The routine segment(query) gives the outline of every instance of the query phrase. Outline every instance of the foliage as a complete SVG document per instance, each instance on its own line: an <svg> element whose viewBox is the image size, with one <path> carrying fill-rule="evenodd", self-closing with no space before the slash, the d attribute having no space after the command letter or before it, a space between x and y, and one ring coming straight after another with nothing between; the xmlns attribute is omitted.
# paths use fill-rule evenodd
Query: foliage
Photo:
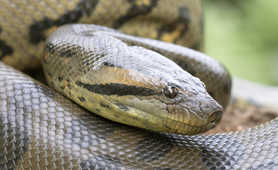
<svg viewBox="0 0 278 170"><path fill-rule="evenodd" d="M278 23L276 20L278 17L278 11L276 8L278 5L278 0L270 0L266 1L258 0L247 0L243 1L237 0L205 0L206 20L206 35L205 39L206 47L206 52L210 55L217 58L222 61L235 76L239 76L244 78L269 84L278 85L278 75L276 66L278 63Z"/></svg>

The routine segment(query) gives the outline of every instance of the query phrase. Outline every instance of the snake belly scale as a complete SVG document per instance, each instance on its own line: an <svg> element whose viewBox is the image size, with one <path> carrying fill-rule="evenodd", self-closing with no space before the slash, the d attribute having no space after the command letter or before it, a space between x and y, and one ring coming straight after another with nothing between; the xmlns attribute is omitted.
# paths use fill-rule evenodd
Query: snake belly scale
<svg viewBox="0 0 278 170"><path fill-rule="evenodd" d="M278 148L277 119L252 129L239 132L222 134L186 136L169 133L197 134L213 127L220 121L223 109L228 105L231 91L231 80L229 74L221 64L199 52L174 44L138 37L143 36L175 43L196 49L202 49L202 14L200 1L196 0L120 0L111 2L107 0L38 1L34 0L13 1L3 0L0 4L0 56L3 62L26 72L39 68L41 59L44 64L44 70L48 83L66 96L90 110L115 122L100 117L81 108L55 91L0 62L0 147L2 151L0 158L0 169L154 169L158 170L175 169L274 169L278 168L277 152ZM56 30L56 27L75 22L100 24L118 29L126 34L102 26L90 25L67 25ZM137 126L151 131L125 125L116 122Z"/></svg>

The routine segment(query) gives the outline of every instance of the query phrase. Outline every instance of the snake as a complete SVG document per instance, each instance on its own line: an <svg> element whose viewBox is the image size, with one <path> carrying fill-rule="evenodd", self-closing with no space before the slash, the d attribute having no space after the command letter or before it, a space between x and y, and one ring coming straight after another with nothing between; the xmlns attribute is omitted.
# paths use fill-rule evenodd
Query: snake
<svg viewBox="0 0 278 170"><path fill-rule="evenodd" d="M192 169L278 169L278 123L276 119L250 129L234 132L214 134L199 134L216 126L230 101L232 80L226 68L219 62L198 51L203 49L203 17L201 1L195 0L120 0L111 2L107 0L74 0L70 1L56 0L22 0L2 0L0 4L0 73L0 126L1 169L153 169L157 170ZM232 102L244 103L245 108L252 107L261 108L268 107L265 103L253 98L242 99L233 93ZM40 72L43 69L48 86L28 76ZM256 87L254 91L274 94L278 90L270 88Z"/></svg>

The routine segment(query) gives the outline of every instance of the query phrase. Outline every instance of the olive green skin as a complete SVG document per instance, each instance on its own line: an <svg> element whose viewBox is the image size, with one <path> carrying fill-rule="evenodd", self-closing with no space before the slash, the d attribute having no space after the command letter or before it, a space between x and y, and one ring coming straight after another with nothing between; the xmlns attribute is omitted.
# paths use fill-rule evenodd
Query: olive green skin
<svg viewBox="0 0 278 170"><path fill-rule="evenodd" d="M65 24L74 22L99 24L114 28L124 33L139 36L143 36L179 44L196 49L202 49L202 36L203 32L201 2L189 0L176 0L172 1L164 0L135 0L137 1L123 0L113 2L113 6L108 0L100 1L79 0L70 2L61 0L55 4L47 1L37 2L26 0L20 3L16 1L1 1L0 14L1 41L6 45L1 48L1 57L4 62L14 67L32 75L36 74L41 66L40 62L46 38L58 27ZM93 105L89 106L93 112L99 112L98 114L115 121L156 131L172 132L176 133L193 134L205 131L215 126L220 120L222 113L222 108L211 97L217 100L217 102L225 108L229 101L231 86L231 80L226 70L217 62L203 55L190 50L182 51L184 49L177 46L171 48L171 44L161 44L157 47L158 42L147 42L142 44L143 40L139 40L140 46L148 46L147 49L157 48L160 54L172 60L190 73L198 77L206 84L209 96L203 87L197 88L197 84L204 86L199 82L188 80L193 78L183 78L180 76L175 76L180 79L192 83L179 89L180 94L185 97L179 97L192 101L185 102L175 101L182 104L178 105L168 105L169 101L165 100L166 103L161 103L163 99L160 95L160 101L155 100L153 106L147 106L151 101L144 98L145 102L140 104L138 102L130 103L132 105L141 105L136 109L132 106L133 111L128 112L124 110L120 110L122 116L116 113L117 107L111 110ZM81 105L90 105L89 97L84 95L79 95L80 91L77 91L72 94L67 91L65 95L72 98ZM73 78L61 74L54 79L58 87L65 87L65 84L73 85L62 81L63 85L58 85L58 79L64 78L64 81ZM74 76L91 76L83 74L76 69ZM64 70L59 68L48 68L46 72ZM164 79L164 88L166 83L170 83L165 76L160 76ZM129 38L125 37L128 43L137 43ZM87 104L82 103L78 98L87 99ZM124 99L115 99L117 103L124 101ZM46 79L55 75L53 72L49 77L46 73ZM20 23L18 27L12 26L16 23ZM87 70L89 66L85 66L81 69ZM77 63L71 62L70 68ZM157 61L152 61L151 65L158 63ZM91 78L86 78L87 84L92 82L87 81ZM112 106L110 98L108 105ZM162 69L155 71L162 73ZM152 81L156 81L155 78L151 77ZM185 94L188 88L190 93ZM11 14L14 19L9 19ZM128 103L119 104L126 106ZM169 47L168 51L162 51ZM53 61L59 61L55 57ZM144 89L148 81L143 85ZM196 97L188 97L191 94ZM132 100L125 98L127 102ZM128 113L132 116L128 119ZM153 84L152 88L158 87ZM90 95L92 99L96 96ZM113 77L112 72L109 77ZM108 83L110 78L106 78ZM115 113L112 118L111 113ZM101 101L96 102L100 105ZM141 66L146 63L140 63ZM173 77L172 74L167 77ZM136 97L139 95L130 95ZM142 101L142 98L136 98ZM121 79L119 82L124 83ZM63 62L67 62L66 58ZM86 94L86 90L82 93ZM142 108L146 109L142 112Z"/></svg>
<svg viewBox="0 0 278 170"><path fill-rule="evenodd" d="M278 146L278 119L274 120L251 129L230 133L207 135L198 135L192 136L155 133L113 122L86 111L48 87L13 69L0 63L0 147L2 151L0 169L44 169L48 170L61 169L129 169L209 169L277 169ZM256 100L249 101L234 97L232 109L239 109L243 112L250 110L268 108L268 106ZM278 90L257 87L255 91L260 91L263 97L266 93L278 94ZM278 114L278 109L272 108L272 112ZM247 85L247 89L255 87Z"/></svg>
<svg viewBox="0 0 278 170"><path fill-rule="evenodd" d="M0 140L0 146L3 152L0 156L1 164L1 169L249 169L277 169L277 119L250 130L240 132L207 136L203 135L188 136L154 133L109 121L86 111L51 89L1 63L0 68ZM4 62L24 71L29 72L40 66L40 57L42 53L45 39L49 33L54 31L55 27L67 23L76 22L100 24L114 27L123 32L132 33L139 36L146 35L151 38L160 39L178 43L196 49L202 49L202 14L199 0L173 1L154 1L149 0L127 1L121 0L113 2L113 8L111 8L111 1L59 1L52 3L54 1L0 1L0 26L1 58ZM212 74L217 72L214 67L202 67L204 63L216 64L217 68L221 68L217 62L206 62L206 57L197 52L186 49L189 62L190 73L194 75L195 64L199 64L198 70L195 74L206 77L206 73ZM164 43L153 44L151 39L141 45L151 49L157 50L183 67L184 58L178 58L180 48L167 43L168 49L161 48ZM121 25L110 22L120 18L129 12L137 8L142 10L144 14L138 16L131 12L126 23ZM226 97L220 95L220 102L224 107L229 100L230 79L225 76L219 76L228 80L223 90ZM176 5L183 4L190 10L189 15L184 15L184 8L180 10L181 14L169 7ZM158 35L156 22L167 25ZM189 16L189 24L183 24L178 16ZM144 8L152 5L156 4L151 13L145 12ZM170 50L170 54L177 53L174 59L167 55ZM254 105L249 103L244 103L247 110L249 105ZM202 57L196 60L195 53ZM209 86L205 78L199 77ZM257 89L263 93L267 89ZM154 27L153 31L149 31L150 26ZM212 83L211 88L217 88Z"/></svg>
<svg viewBox="0 0 278 170"><path fill-rule="evenodd" d="M79 23L102 25L116 29L128 34L132 34L138 36L148 37L154 39L160 39L164 41L173 42L195 49L202 49L203 28L202 24L203 20L202 15L201 0L133 0L117 0L112 2L108 0L76 0L72 1L64 0L59 0L51 1L45 0L41 1L27 0L18 1L16 0L5 0L0 2L0 48L0 59L6 63L20 70L31 71L41 66L41 59L45 40L51 32L61 25L78 22Z"/></svg>
<svg viewBox="0 0 278 170"><path fill-rule="evenodd" d="M190 49L155 40L131 36L103 27L92 25L73 24L61 27L50 36L47 41L43 61L43 66L48 83L54 88L87 109L99 115L114 121L154 131L162 132L186 134L191 135L206 131L212 128L218 123L222 116L223 108L216 101L226 106L229 100L231 89L231 80L229 75L225 68L218 62L200 53ZM206 82L207 87L201 81L182 69L179 65L166 58L164 58L169 56L172 60L187 64L186 70L189 70L196 75L200 75ZM216 98L214 99L208 94L207 90Z"/></svg>

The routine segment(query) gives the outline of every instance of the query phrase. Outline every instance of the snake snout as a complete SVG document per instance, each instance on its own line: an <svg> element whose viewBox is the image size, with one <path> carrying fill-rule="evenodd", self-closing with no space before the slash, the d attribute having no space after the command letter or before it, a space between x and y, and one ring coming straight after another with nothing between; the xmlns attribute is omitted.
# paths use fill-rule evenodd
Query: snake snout
<svg viewBox="0 0 278 170"><path fill-rule="evenodd" d="M201 111L202 109L204 113L207 113L207 116L208 120L207 118L208 123L215 124L217 124L220 120L222 116L223 112L223 107L219 104L218 103L218 102L211 98L208 103L201 105Z"/></svg>
<svg viewBox="0 0 278 170"><path fill-rule="evenodd" d="M201 94L197 94L192 100L192 98L185 100L185 101L184 105L187 107L190 112L190 116L188 122L191 126L193 126L200 127L202 132L206 131L214 127L218 124L221 119L223 112L223 107L215 100L207 94L203 95Z"/></svg>
<svg viewBox="0 0 278 170"><path fill-rule="evenodd" d="M208 125L208 129L210 129L216 126L220 121L222 117L223 112L222 110L218 110L216 111L215 111L209 114L208 123L209 121Z"/></svg>

